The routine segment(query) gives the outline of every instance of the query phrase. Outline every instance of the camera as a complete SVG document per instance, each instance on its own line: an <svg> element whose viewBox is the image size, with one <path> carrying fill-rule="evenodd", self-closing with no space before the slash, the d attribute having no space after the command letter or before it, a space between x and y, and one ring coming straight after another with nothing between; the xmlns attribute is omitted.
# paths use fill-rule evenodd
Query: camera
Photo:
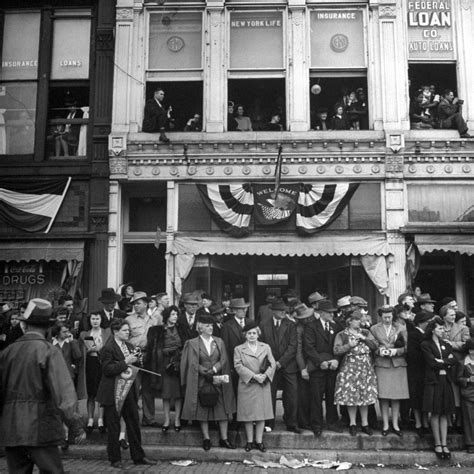
<svg viewBox="0 0 474 474"><path fill-rule="evenodd" d="M381 348L380 350L380 354L385 357L388 356L390 356L391 351L389 350L391 349L385 348Z"/></svg>
<svg viewBox="0 0 474 474"><path fill-rule="evenodd" d="M458 99L458 104L462 105L463 103L464 105L464 100Z"/></svg>

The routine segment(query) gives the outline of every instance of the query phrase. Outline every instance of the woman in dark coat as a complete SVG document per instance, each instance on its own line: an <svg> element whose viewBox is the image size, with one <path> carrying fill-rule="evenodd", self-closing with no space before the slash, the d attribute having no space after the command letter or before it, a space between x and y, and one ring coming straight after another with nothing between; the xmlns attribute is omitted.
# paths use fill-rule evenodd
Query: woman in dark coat
<svg viewBox="0 0 474 474"><path fill-rule="evenodd" d="M163 311L162 315L163 321L163 325L151 327L148 331L147 336L147 349L146 351L148 368L154 372L160 373L162 377L152 377L152 387L163 400L164 419L164 423L162 427L162 432L168 431L170 424L170 401L174 399L175 411L175 423L174 427L175 431L179 432L181 428L180 421L180 417L182 402L182 394L180 384L179 370L184 338L177 323L179 313L179 309L175 306L170 306Z"/></svg>
<svg viewBox="0 0 474 474"><path fill-rule="evenodd" d="M236 409L234 393L230 381L230 367L225 347L222 339L212 336L213 326L213 320L211 316L201 315L197 326L200 336L186 341L183 350L180 367L181 385L183 386L184 400L182 415L183 419L200 421L203 438L203 449L207 451L211 448L209 433L209 421L218 421L220 433L220 446L230 449L235 449L227 437L228 421ZM218 398L215 406L209 407L203 406L199 398L199 392L205 384L211 384L217 387ZM214 376L224 376L227 382L214 385Z"/></svg>
<svg viewBox="0 0 474 474"><path fill-rule="evenodd" d="M450 369L457 363L453 353L451 345L444 338L444 322L440 317L436 316L429 324L425 334L426 338L421 344L422 351L425 359L425 387L423 401L423 411L431 413L431 426L434 439L434 450L438 458L443 459L450 459L451 454L447 446L447 439L448 417L455 412L455 408L454 397L451 385L452 379Z"/></svg>
<svg viewBox="0 0 474 474"><path fill-rule="evenodd" d="M457 371L457 382L460 387L461 405L463 416L464 440L468 453L474 453L474 339L471 339L465 343L465 349L469 352L462 363L458 364Z"/></svg>

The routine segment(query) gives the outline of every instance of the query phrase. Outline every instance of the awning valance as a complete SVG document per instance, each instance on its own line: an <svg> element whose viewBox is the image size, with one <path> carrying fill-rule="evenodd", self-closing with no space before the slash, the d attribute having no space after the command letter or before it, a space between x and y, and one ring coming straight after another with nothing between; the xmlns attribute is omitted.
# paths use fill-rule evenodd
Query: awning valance
<svg viewBox="0 0 474 474"><path fill-rule="evenodd" d="M16 241L0 243L0 261L38 261L42 260L49 261L69 261L73 260L80 261L84 260L84 241Z"/></svg>
<svg viewBox="0 0 474 474"><path fill-rule="evenodd" d="M319 256L344 255L348 256L371 255L390 255L390 248L384 234L336 234L327 233L313 236L309 238L292 235L282 236L269 235L263 236L252 235L242 239L230 238L226 236L178 236L169 244L168 252L172 254L183 254L234 255L297 256Z"/></svg>
<svg viewBox="0 0 474 474"><path fill-rule="evenodd" d="M457 252L461 254L474 255L474 234L415 234L415 243L417 246L419 251L422 255L426 253L437 251L453 252Z"/></svg>

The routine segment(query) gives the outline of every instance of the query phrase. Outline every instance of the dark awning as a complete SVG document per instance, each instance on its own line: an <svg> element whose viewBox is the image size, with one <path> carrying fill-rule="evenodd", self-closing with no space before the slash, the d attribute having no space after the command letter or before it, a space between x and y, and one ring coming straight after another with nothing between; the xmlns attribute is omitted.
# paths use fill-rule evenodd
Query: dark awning
<svg viewBox="0 0 474 474"><path fill-rule="evenodd" d="M417 246L420 254L430 253L435 251L456 252L461 254L474 255L474 234L415 234L415 243Z"/></svg>
<svg viewBox="0 0 474 474"><path fill-rule="evenodd" d="M73 260L80 261L84 260L84 241L15 241L13 242L6 242L0 243L0 260L5 261L38 261L42 260L49 261L69 261Z"/></svg>

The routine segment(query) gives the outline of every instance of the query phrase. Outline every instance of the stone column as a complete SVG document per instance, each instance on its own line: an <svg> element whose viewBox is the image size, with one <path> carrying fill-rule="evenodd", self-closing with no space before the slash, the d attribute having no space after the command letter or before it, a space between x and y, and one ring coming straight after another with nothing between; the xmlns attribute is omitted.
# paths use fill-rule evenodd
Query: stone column
<svg viewBox="0 0 474 474"><path fill-rule="evenodd" d="M224 117L227 117L227 107L225 101L227 85L226 85L225 62L225 51L226 43L224 7L224 0L207 0L207 15L206 19L207 25L206 51L204 69L204 77L205 91L204 98L205 102L204 106L206 121L206 132L223 132L226 126Z"/></svg>
<svg viewBox="0 0 474 474"><path fill-rule="evenodd" d="M109 183L109 208L108 259L107 286L117 289L121 282L122 277L121 273L122 265L122 227L121 204L121 191L119 181L111 179Z"/></svg>
<svg viewBox="0 0 474 474"><path fill-rule="evenodd" d="M287 102L289 113L289 131L305 131L309 130L309 63L306 36L306 9L304 0L289 0L288 32L287 53L288 58L287 65Z"/></svg>
<svg viewBox="0 0 474 474"><path fill-rule="evenodd" d="M174 296L174 288L170 276L174 270L174 257L169 251L174 238L174 234L177 229L178 209L178 189L175 185L175 181L167 181L167 221L166 240L167 238L166 247L167 245L166 254L166 291L172 300Z"/></svg>

